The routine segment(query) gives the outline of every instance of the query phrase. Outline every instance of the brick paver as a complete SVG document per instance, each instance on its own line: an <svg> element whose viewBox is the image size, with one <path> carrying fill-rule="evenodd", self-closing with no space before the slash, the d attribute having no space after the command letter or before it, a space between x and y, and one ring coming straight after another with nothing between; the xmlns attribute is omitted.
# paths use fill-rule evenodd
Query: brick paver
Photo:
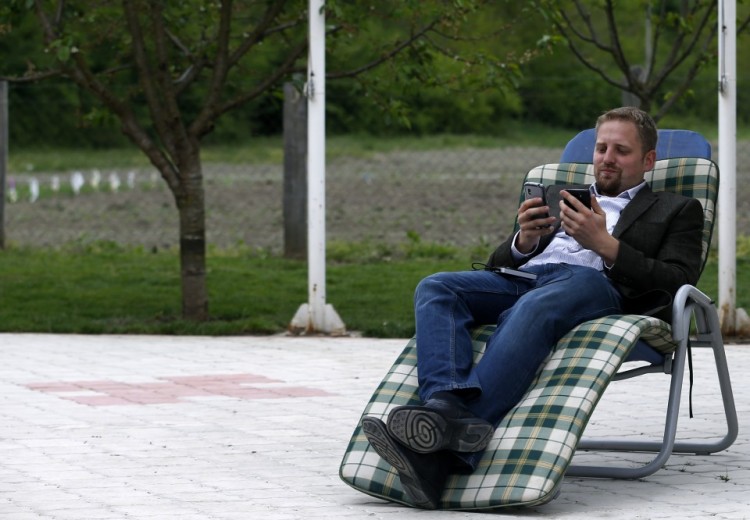
<svg viewBox="0 0 750 520"><path fill-rule="evenodd" d="M377 500L349 488L338 477L338 468L349 438L370 395L406 341L355 338L243 337L220 338L188 337L40 335L0 334L0 518L17 519L339 519L477 518L474 512L425 512ZM750 369L750 346L727 346L740 422L740 437L728 451L710 456L674 455L665 468L641 482L566 478L560 497L547 505L529 509L503 512L506 517L646 519L750 518L750 459L747 374ZM666 377L652 376L611 385L586 432L659 433L650 424L662 416ZM721 412L708 352L695 352L694 419L680 419L686 437L705 438L720 427ZM640 455L616 455L619 460L640 460ZM604 455L584 454L587 460L600 460ZM651 408L643 404L653 398L657 404Z"/></svg>

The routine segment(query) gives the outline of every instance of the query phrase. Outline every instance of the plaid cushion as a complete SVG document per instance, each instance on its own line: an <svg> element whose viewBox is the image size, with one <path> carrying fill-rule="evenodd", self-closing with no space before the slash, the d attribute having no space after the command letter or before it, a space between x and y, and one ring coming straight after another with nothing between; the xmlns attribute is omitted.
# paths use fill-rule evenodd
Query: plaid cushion
<svg viewBox="0 0 750 520"><path fill-rule="evenodd" d="M578 442L597 402L630 350L639 338L666 348L672 345L669 326L657 318L627 315L608 317L590 321L578 326L560 340L525 396L500 423L477 469L470 475L454 475L449 480L442 498L442 507L446 509L478 509L540 504L552 499L571 460ZM408 496L404 494L396 471L373 451L358 425L351 439L340 467L340 476L346 483L365 493L392 501L410 505ZM418 404L415 342L412 338L373 395L363 414L385 419L393 407L406 404ZM475 361L479 359L495 326L482 326L474 332Z"/></svg>
<svg viewBox="0 0 750 520"><path fill-rule="evenodd" d="M527 394L500 423L477 469L470 475L455 475L450 478L442 498L442 507L448 509L478 509L541 504L554 498L583 431L599 399L637 341L643 340L662 354L672 352L675 347L667 323L652 317L627 315L606 317L581 324L561 339L541 369ZM695 158L661 159L645 177L654 191L668 190L698 199L704 207L703 260L705 264L711 240L718 186L718 170L711 160ZM403 492L396 471L372 450L358 425L350 441L340 467L340 476L346 483L366 494L410 505L408 496ZM393 407L406 404L418 404L415 339L411 339L375 392L363 413L385 419ZM545 184L587 184L593 182L593 164L562 163L539 166L528 173L525 180ZM495 326L483 326L474 332L475 361L480 358Z"/></svg>
<svg viewBox="0 0 750 520"><path fill-rule="evenodd" d="M698 199L704 208L703 265L707 258L712 237L718 191L719 175L717 166L710 160L702 158L676 158L656 161L654 168L645 174L645 179L654 191L668 191ZM524 181L537 182L546 186L554 184L591 184L594 180L593 164L575 163L560 163L539 166L529 171ZM524 195L521 190L520 202Z"/></svg>

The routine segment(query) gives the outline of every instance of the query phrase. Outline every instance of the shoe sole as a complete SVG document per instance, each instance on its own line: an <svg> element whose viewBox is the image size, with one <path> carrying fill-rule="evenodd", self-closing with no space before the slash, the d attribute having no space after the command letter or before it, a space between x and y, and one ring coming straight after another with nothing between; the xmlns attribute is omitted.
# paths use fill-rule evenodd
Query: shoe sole
<svg viewBox="0 0 750 520"><path fill-rule="evenodd" d="M418 453L431 453L446 449L461 452L475 452L484 450L491 439L494 432L493 426L480 418L462 419L447 419L441 414L421 406L400 406L389 413L387 427L392 436L406 447Z"/></svg>
<svg viewBox="0 0 750 520"><path fill-rule="evenodd" d="M362 429L370 444L377 454L395 468L398 472L403 489L416 506L427 509L437 509L439 505L437 500L429 496L423 489L414 466L402 452L402 448L389 434L386 425L380 419L365 417L362 421Z"/></svg>

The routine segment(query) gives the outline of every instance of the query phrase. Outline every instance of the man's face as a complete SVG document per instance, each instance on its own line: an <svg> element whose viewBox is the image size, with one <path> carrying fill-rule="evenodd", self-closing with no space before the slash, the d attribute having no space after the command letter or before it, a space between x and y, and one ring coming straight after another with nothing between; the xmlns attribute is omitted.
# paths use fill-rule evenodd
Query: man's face
<svg viewBox="0 0 750 520"><path fill-rule="evenodd" d="M638 134L635 124L627 121L612 120L602 123L598 129L593 159L597 189L602 195L615 196L641 183L645 172L653 168L655 157L655 150L644 152Z"/></svg>

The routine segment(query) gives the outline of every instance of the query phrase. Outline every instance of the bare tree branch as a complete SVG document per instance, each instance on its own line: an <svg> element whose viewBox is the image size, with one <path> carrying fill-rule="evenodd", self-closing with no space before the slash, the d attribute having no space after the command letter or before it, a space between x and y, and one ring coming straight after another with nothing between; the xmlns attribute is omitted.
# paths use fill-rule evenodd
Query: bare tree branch
<svg viewBox="0 0 750 520"><path fill-rule="evenodd" d="M739 26L737 30L737 34L738 36L745 31L750 23L750 14Z"/></svg>
<svg viewBox="0 0 750 520"><path fill-rule="evenodd" d="M627 89L627 84L621 81L619 81L611 77L604 69L597 66L591 61L585 57L578 47L570 40L568 40L568 47L582 64L587 68L598 74L604 81L620 89Z"/></svg>
<svg viewBox="0 0 750 520"><path fill-rule="evenodd" d="M674 45L667 61L658 75L651 83L653 92L659 89L670 74L690 57L694 55L694 50L700 39L703 32L711 18L713 8L717 5L717 1L713 0L707 7L699 24L698 28L694 30L690 41L686 47L681 51ZM715 25L708 31L708 35L704 39L703 51L696 60L700 61L703 54L707 50L709 43L714 40L717 29ZM682 36L679 41L685 41Z"/></svg>
<svg viewBox="0 0 750 520"><path fill-rule="evenodd" d="M229 41L231 34L231 17L233 4L231 0L226 0L220 4L220 19L216 42L217 49L213 59L213 72L201 111L190 126L189 131L190 135L197 137L205 134L212 126L215 118L216 108L219 102L222 91L226 81L231 62L229 47ZM266 14L274 9L270 7Z"/></svg>
<svg viewBox="0 0 750 520"><path fill-rule="evenodd" d="M208 64L207 60L202 56L197 58L188 47L182 43L178 36L173 33L167 28L165 28L165 33L174 46L176 47L189 63L189 64L178 78L174 80L176 89L175 94L178 97L193 83Z"/></svg>
<svg viewBox="0 0 750 520"><path fill-rule="evenodd" d="M214 119L238 106L258 97L278 82L285 76L297 70L295 64L300 57L304 54L307 49L307 42L305 41L290 51L283 63L278 66L275 71L270 74L261 82L252 89L234 98L228 102L215 109L211 116ZM194 135L201 135L197 132L198 128L194 122L190 132ZM208 131L211 129L203 126L202 131Z"/></svg>
<svg viewBox="0 0 750 520"><path fill-rule="evenodd" d="M132 0L123 0L123 8L128 29L131 35L131 45L141 87L144 93L149 110L152 115L158 113L160 108L160 97L155 83L156 78L149 65L148 54L145 45L145 38L139 18L137 8ZM168 129L162 120L155 120L154 124L159 135L167 133ZM172 156L176 152L174 144L169 138L164 144Z"/></svg>
<svg viewBox="0 0 750 520"><path fill-rule="evenodd" d="M20 84L27 83L32 83L49 78L63 76L65 75L63 71L59 69L55 69L53 70L48 70L40 72L23 74L23 76L0 76L0 80L9 81L7 82Z"/></svg>
<svg viewBox="0 0 750 520"><path fill-rule="evenodd" d="M637 95L644 103L649 104L666 80L680 67L690 62L688 70L671 97L664 103L658 114L664 114L686 91L702 67L717 29L707 27L715 12L717 0L683 3L682 20L689 20L691 24L689 31L680 26L665 57L661 58L661 66L657 69L659 57L665 53L651 52L647 59L645 76L636 75L622 47L613 0L606 0L603 5L610 42L605 44L597 35L590 15L581 0L573 0L578 15L574 20L565 9L557 10L552 18L555 28L566 40L568 47L579 62L598 75L609 84ZM616 66L624 75L624 81L616 79L593 59L587 56L584 48L587 44L611 56ZM668 2L664 0L660 4L658 18L650 43L652 49L657 49L663 35L663 28L667 19ZM585 30L579 29L582 19ZM750 17L742 23L750 23Z"/></svg>
<svg viewBox="0 0 750 520"><path fill-rule="evenodd" d="M52 23L43 8L41 0L35 0L34 3L35 10L43 32L45 44L48 45L57 38L57 34L56 25Z"/></svg>
<svg viewBox="0 0 750 520"><path fill-rule="evenodd" d="M397 45L388 52L360 67L347 71L327 73L325 78L334 79L348 78L356 76L373 69L394 57L410 46L416 41L422 37L440 22L439 20L434 20L428 24L401 43Z"/></svg>
<svg viewBox="0 0 750 520"><path fill-rule="evenodd" d="M576 9L580 18L584 20L584 24L588 32L588 36L579 30L566 11L561 9L559 13L562 18L562 21L556 18L553 21L556 29L562 34L566 41L568 47L580 63L600 76L603 80L619 89L623 89L627 88L627 84L612 77L602 68L596 65L593 61L586 57L583 51L575 41L576 38L582 42L593 45L600 50L606 53L614 56L615 50L610 46L600 40L593 25L591 15L579 0L575 0Z"/></svg>
<svg viewBox="0 0 750 520"><path fill-rule="evenodd" d="M577 0L574 3L579 16L588 30L589 37L585 40L600 47L601 49L606 50L598 36L592 21L591 13L586 10L584 5ZM574 27L566 12L563 9L562 13L567 23L572 27ZM580 33L579 37L583 39L583 34L576 30L576 36Z"/></svg>
<svg viewBox="0 0 750 520"><path fill-rule="evenodd" d="M61 24L66 3L65 0L59 0L58 3L54 20L54 24L55 26L59 26Z"/></svg>
<svg viewBox="0 0 750 520"><path fill-rule="evenodd" d="M229 42L231 34L231 17L233 5L233 0L224 0L220 5L220 18L218 32L216 41L217 49L213 62L213 73L208 90L208 94L204 102L204 106L208 107L213 105L218 102L223 88L225 84L229 68L231 65L229 53Z"/></svg>
<svg viewBox="0 0 750 520"><path fill-rule="evenodd" d="M588 36L578 29L573 21L565 10L560 11L564 24L557 19L554 20L555 27L565 38L569 49L583 65L597 74L606 82L620 89L627 89L627 84L612 77L602 68L597 66L591 60L586 57L581 49L571 36L567 29L571 30L573 36L585 43L591 44L600 50L611 55L615 56L615 50L610 46L600 40L593 25L591 15L579 1L575 0L575 5L579 15L583 19L588 30Z"/></svg>
<svg viewBox="0 0 750 520"><path fill-rule="evenodd" d="M653 117L658 122L685 93L689 88L693 80L694 80L701 68L698 64L695 64L688 72L680 84L659 108Z"/></svg>
<svg viewBox="0 0 750 520"><path fill-rule="evenodd" d="M164 22L163 5L159 2L155 2L150 4L157 63L154 74L159 88L159 96L162 102L155 113L151 114L152 120L160 122L157 127L160 131L159 139L165 142L169 142L176 151L172 158L183 157L194 147L190 142L177 101L176 89L170 73L170 58L168 48L169 38L166 33Z"/></svg>
<svg viewBox="0 0 750 520"><path fill-rule="evenodd" d="M628 84L632 84L633 81L631 68L624 54L620 40L616 21L614 15L614 8L611 0L607 0L606 5L607 7L606 12L607 24L610 40L611 54L615 62L628 80Z"/></svg>
<svg viewBox="0 0 750 520"><path fill-rule="evenodd" d="M269 35L276 32L284 30L289 27L293 27L297 24L290 24L269 29L279 15L283 10L287 0L277 0L273 2L269 2L267 9L258 25L244 38L242 42L231 54L229 58L229 64L234 65L256 45Z"/></svg>
<svg viewBox="0 0 750 520"><path fill-rule="evenodd" d="M647 64L648 69L647 70L646 80L650 79L656 66L657 53L654 50L658 48L659 42L662 32L662 24L655 24L651 45L652 50L650 60ZM666 14L667 1L661 1L658 19L663 20Z"/></svg>

